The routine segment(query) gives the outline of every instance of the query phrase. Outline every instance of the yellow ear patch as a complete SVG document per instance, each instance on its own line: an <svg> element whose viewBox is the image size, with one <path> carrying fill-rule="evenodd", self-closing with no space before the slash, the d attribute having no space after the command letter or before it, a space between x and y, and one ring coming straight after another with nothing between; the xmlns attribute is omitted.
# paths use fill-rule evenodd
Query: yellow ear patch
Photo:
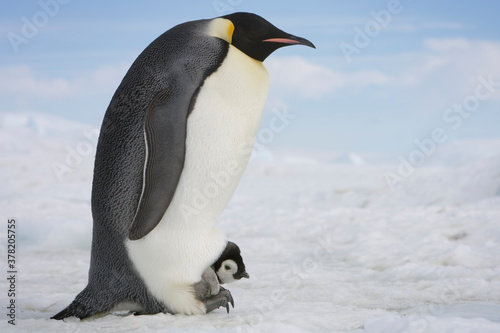
<svg viewBox="0 0 500 333"><path fill-rule="evenodd" d="M234 26L232 22L230 20L221 18L217 18L212 20L209 25L209 35L220 38L230 43L232 42L232 37L234 30Z"/></svg>

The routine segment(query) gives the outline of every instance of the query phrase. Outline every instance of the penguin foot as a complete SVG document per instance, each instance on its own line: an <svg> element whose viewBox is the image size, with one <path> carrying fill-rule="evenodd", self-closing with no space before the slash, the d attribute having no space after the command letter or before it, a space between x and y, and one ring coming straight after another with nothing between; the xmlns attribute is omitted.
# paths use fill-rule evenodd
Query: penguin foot
<svg viewBox="0 0 500 333"><path fill-rule="evenodd" d="M80 303L75 300L71 304L61 311L55 315L50 318L50 319L61 320L65 319L65 318L74 316L82 320L91 316L96 315L97 312L87 308L86 306Z"/></svg>
<svg viewBox="0 0 500 333"><path fill-rule="evenodd" d="M220 292L216 295L202 300L206 308L206 313L208 313L220 307L225 307L227 311L228 314L229 312L229 305L230 303L234 309L234 300L229 290L226 289L222 287L220 287Z"/></svg>

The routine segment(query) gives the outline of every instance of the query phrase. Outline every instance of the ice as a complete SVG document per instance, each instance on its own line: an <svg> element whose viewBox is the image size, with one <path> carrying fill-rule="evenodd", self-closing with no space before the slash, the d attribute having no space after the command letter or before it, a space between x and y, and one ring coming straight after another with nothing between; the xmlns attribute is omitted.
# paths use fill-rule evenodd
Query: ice
<svg viewBox="0 0 500 333"><path fill-rule="evenodd" d="M235 308L227 315L224 308L204 316L165 315L137 316L111 315L81 322L73 318L62 322L48 319L72 301L74 297L86 284L89 262L92 224L90 205L93 159L97 138L93 127L38 113L0 114L0 210L4 219L15 218L17 222L18 290L16 327L7 324L5 314L0 326L2 331L105 332L127 331L230 332L500 332L500 141L495 139L478 141L454 141L437 149L434 155L392 190L385 178L386 172L397 172L399 159L360 152L304 152L274 149L256 152L234 196L218 221L218 226L240 247L251 279L228 285L235 299ZM6 280L2 279L0 303L7 304ZM53 163L65 165L71 170L58 175ZM6 227L0 229L0 239L6 240ZM6 254L6 242L2 241L1 250Z"/></svg>

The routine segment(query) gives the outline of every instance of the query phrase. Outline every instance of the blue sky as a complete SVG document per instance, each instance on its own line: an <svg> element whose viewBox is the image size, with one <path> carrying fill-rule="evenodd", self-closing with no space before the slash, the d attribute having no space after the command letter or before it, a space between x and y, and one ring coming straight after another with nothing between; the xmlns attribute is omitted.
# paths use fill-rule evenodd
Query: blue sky
<svg viewBox="0 0 500 333"><path fill-rule="evenodd" d="M344 151L372 151L404 154L415 148L415 141L431 138L435 127L444 130L449 140L500 138L500 86L484 87L483 81L500 82L500 26L498 18L500 2L496 1L370 1L261 1L239 0L191 1L101 1L61 0L19 1L3 1L0 13L0 72L0 112L39 111L98 126L115 89L133 60L156 37L176 24L191 20L214 17L233 11L247 11L257 13L287 32L307 38L317 46L316 50L299 46L280 49L265 61L271 75L271 88L262 127L266 127L276 110L294 115L283 131L274 135L272 146L298 149ZM453 106L468 103L468 110L454 111ZM345 57L345 48L355 52Z"/></svg>

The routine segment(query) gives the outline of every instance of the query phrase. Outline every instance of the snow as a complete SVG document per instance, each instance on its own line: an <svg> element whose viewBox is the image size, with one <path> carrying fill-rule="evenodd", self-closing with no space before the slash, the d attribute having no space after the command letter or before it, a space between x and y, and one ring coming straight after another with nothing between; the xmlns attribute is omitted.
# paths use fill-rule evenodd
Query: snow
<svg viewBox="0 0 500 333"><path fill-rule="evenodd" d="M166 315L138 316L111 315L81 322L73 317L61 323L48 318L70 303L78 292L86 285L91 237L90 197L93 161L96 143L95 128L38 113L0 114L0 209L5 226L9 217L17 220L17 327L9 326L4 314L0 326L2 331L105 332L127 331L224 332L481 332L500 332L500 140L454 141L442 146L409 176L392 189L385 180L387 172L397 172L399 160L353 152L326 152L260 151L255 154L234 196L217 224L240 247L251 279L228 285L235 299L235 308L227 315L223 309L201 316ZM0 304L8 304L6 279L2 279ZM6 253L6 227L0 229L1 253Z"/></svg>

